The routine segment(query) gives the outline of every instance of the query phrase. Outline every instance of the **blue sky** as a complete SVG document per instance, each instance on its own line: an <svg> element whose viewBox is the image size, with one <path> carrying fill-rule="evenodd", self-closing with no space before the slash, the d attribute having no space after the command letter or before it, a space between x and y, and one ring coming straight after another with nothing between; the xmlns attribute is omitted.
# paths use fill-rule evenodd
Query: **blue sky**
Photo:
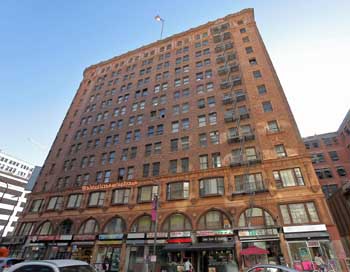
<svg viewBox="0 0 350 272"><path fill-rule="evenodd" d="M347 51L350 47L350 1L296 0L290 1L208 0L194 1L184 0L162 1L73 0L36 0L32 1L2 0L0 4L0 111L1 120L0 147L5 152L30 162L41 165L44 160L78 86L82 78L82 72L87 66L149 43L159 38L160 26L153 18L158 13L166 20L164 32L165 37L174 34L248 7L253 7L258 25L294 113L303 136L335 130L350 107L350 93L348 81L348 65L350 58Z"/></svg>

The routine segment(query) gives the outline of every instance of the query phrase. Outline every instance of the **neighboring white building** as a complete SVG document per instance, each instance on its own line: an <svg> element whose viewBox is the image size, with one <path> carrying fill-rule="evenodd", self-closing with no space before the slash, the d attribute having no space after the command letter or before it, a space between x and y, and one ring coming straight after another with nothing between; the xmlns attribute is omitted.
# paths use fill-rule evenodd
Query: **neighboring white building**
<svg viewBox="0 0 350 272"><path fill-rule="evenodd" d="M26 195L31 192L28 189L28 183L33 173L35 166L7 154L0 150L0 238L12 234L18 219L18 213L22 212L26 202Z"/></svg>

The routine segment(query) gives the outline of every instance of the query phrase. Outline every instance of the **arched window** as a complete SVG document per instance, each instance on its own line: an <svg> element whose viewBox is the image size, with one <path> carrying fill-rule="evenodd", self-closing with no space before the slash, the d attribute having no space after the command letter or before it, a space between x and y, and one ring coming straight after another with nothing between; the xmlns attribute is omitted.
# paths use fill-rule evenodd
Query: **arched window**
<svg viewBox="0 0 350 272"><path fill-rule="evenodd" d="M96 220L92 218L83 223L80 228L78 234L93 234L97 232L98 232L98 224Z"/></svg>
<svg viewBox="0 0 350 272"><path fill-rule="evenodd" d="M260 208L249 208L244 211L240 216L238 225L240 226L238 227L258 226L271 226L275 225L274 221L271 215L267 212Z"/></svg>
<svg viewBox="0 0 350 272"><path fill-rule="evenodd" d="M165 221L162 228L162 231L174 231L187 230L191 230L192 228L191 223L187 217L182 214L173 214L169 216Z"/></svg>
<svg viewBox="0 0 350 272"><path fill-rule="evenodd" d="M223 213L219 211L210 211L201 216L201 217L198 224L198 229L224 229L231 228L231 223L228 217Z"/></svg>
<svg viewBox="0 0 350 272"><path fill-rule="evenodd" d="M45 221L47 222L42 223L39 227L36 233L38 235L51 235L53 231L52 225L49 221Z"/></svg>
<svg viewBox="0 0 350 272"><path fill-rule="evenodd" d="M151 216L147 215L146 215L139 217L133 224L131 228L131 232L151 232L154 230L153 225L153 223L151 219Z"/></svg>
<svg viewBox="0 0 350 272"><path fill-rule="evenodd" d="M60 224L58 228L58 234L63 235L67 235L72 234L73 222L72 220L68 219L67 219L60 223Z"/></svg>
<svg viewBox="0 0 350 272"><path fill-rule="evenodd" d="M103 233L110 234L119 233L123 233L125 229L125 225L124 220L118 217L114 217L108 222L104 228Z"/></svg>

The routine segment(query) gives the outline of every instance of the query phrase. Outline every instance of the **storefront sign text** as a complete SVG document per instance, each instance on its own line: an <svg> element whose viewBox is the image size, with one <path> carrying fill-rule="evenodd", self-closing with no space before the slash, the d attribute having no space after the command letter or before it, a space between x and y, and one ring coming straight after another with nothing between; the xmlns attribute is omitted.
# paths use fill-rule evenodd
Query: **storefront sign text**
<svg viewBox="0 0 350 272"><path fill-rule="evenodd" d="M307 241L307 247L320 247L320 242L319 241L311 240L312 241Z"/></svg>
<svg viewBox="0 0 350 272"><path fill-rule="evenodd" d="M248 237L265 236L278 236L278 232L277 229L273 228L271 229L260 229L246 230L242 230L238 232L240 238L241 237Z"/></svg>
<svg viewBox="0 0 350 272"><path fill-rule="evenodd" d="M201 236L218 236L233 235L233 230L206 230L204 231L198 231L196 232L196 236L200 237Z"/></svg>
<svg viewBox="0 0 350 272"><path fill-rule="evenodd" d="M168 237L168 233L166 232L157 232L157 238L166 238ZM147 233L146 236L148 238L154 238L154 233Z"/></svg>
<svg viewBox="0 0 350 272"><path fill-rule="evenodd" d="M118 240L123 239L123 236L125 235L121 234L100 234L98 237L99 240Z"/></svg>
<svg viewBox="0 0 350 272"><path fill-rule="evenodd" d="M172 239L168 239L167 242L170 243L191 243L192 241L192 239L190 238L176 238Z"/></svg>
<svg viewBox="0 0 350 272"><path fill-rule="evenodd" d="M289 233L304 232L308 232L323 231L327 231L326 225L322 224L318 224L320 225L311 225L295 226L283 227L284 234L285 233Z"/></svg>
<svg viewBox="0 0 350 272"><path fill-rule="evenodd" d="M127 239L141 239L145 238L145 233L130 233L127 235Z"/></svg>
<svg viewBox="0 0 350 272"><path fill-rule="evenodd" d="M74 235L73 240L76 241L84 241L95 240L96 236L94 235Z"/></svg>
<svg viewBox="0 0 350 272"><path fill-rule="evenodd" d="M189 237L191 236L191 232L189 231L185 231L183 232L170 232L170 237Z"/></svg>
<svg viewBox="0 0 350 272"><path fill-rule="evenodd" d="M128 187L137 186L138 182L136 181L126 181L124 182L108 183L93 185L86 185L82 186L82 191L89 191L107 189L111 189L123 187Z"/></svg>

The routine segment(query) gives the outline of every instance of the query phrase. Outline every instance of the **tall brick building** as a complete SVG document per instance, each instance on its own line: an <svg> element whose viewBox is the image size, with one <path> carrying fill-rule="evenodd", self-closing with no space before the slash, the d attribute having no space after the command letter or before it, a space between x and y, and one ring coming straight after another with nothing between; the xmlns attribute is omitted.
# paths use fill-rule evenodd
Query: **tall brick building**
<svg viewBox="0 0 350 272"><path fill-rule="evenodd" d="M350 110L343 120L337 131L328 133L305 137L304 140L305 145L311 156L313 164L323 190L327 198L331 196L337 189L349 181L350 181Z"/></svg>
<svg viewBox="0 0 350 272"><path fill-rule="evenodd" d="M329 206L332 213L348 256L350 255L350 204L349 200L350 172L350 112L349 110L336 132L334 132L306 137L304 139L305 146L310 153L315 170L325 195L328 199Z"/></svg>
<svg viewBox="0 0 350 272"><path fill-rule="evenodd" d="M173 269L189 257L197 271L206 271L213 266L219 271L233 260L240 265L250 265L256 261L307 265L319 251L330 262L335 262L336 256L344 256L337 231L327 208L325 200L282 88L255 23L253 9L246 9L89 67L84 72L84 76L51 149L16 235L28 237L25 245L17 252L28 258L62 258L69 257L88 261L97 266L106 265L109 271L136 271L147 265L153 255L154 223L151 218L152 202L156 194L159 199L157 240L157 269ZM266 249L268 253L257 257L246 255L244 264L241 251L254 245Z"/></svg>

